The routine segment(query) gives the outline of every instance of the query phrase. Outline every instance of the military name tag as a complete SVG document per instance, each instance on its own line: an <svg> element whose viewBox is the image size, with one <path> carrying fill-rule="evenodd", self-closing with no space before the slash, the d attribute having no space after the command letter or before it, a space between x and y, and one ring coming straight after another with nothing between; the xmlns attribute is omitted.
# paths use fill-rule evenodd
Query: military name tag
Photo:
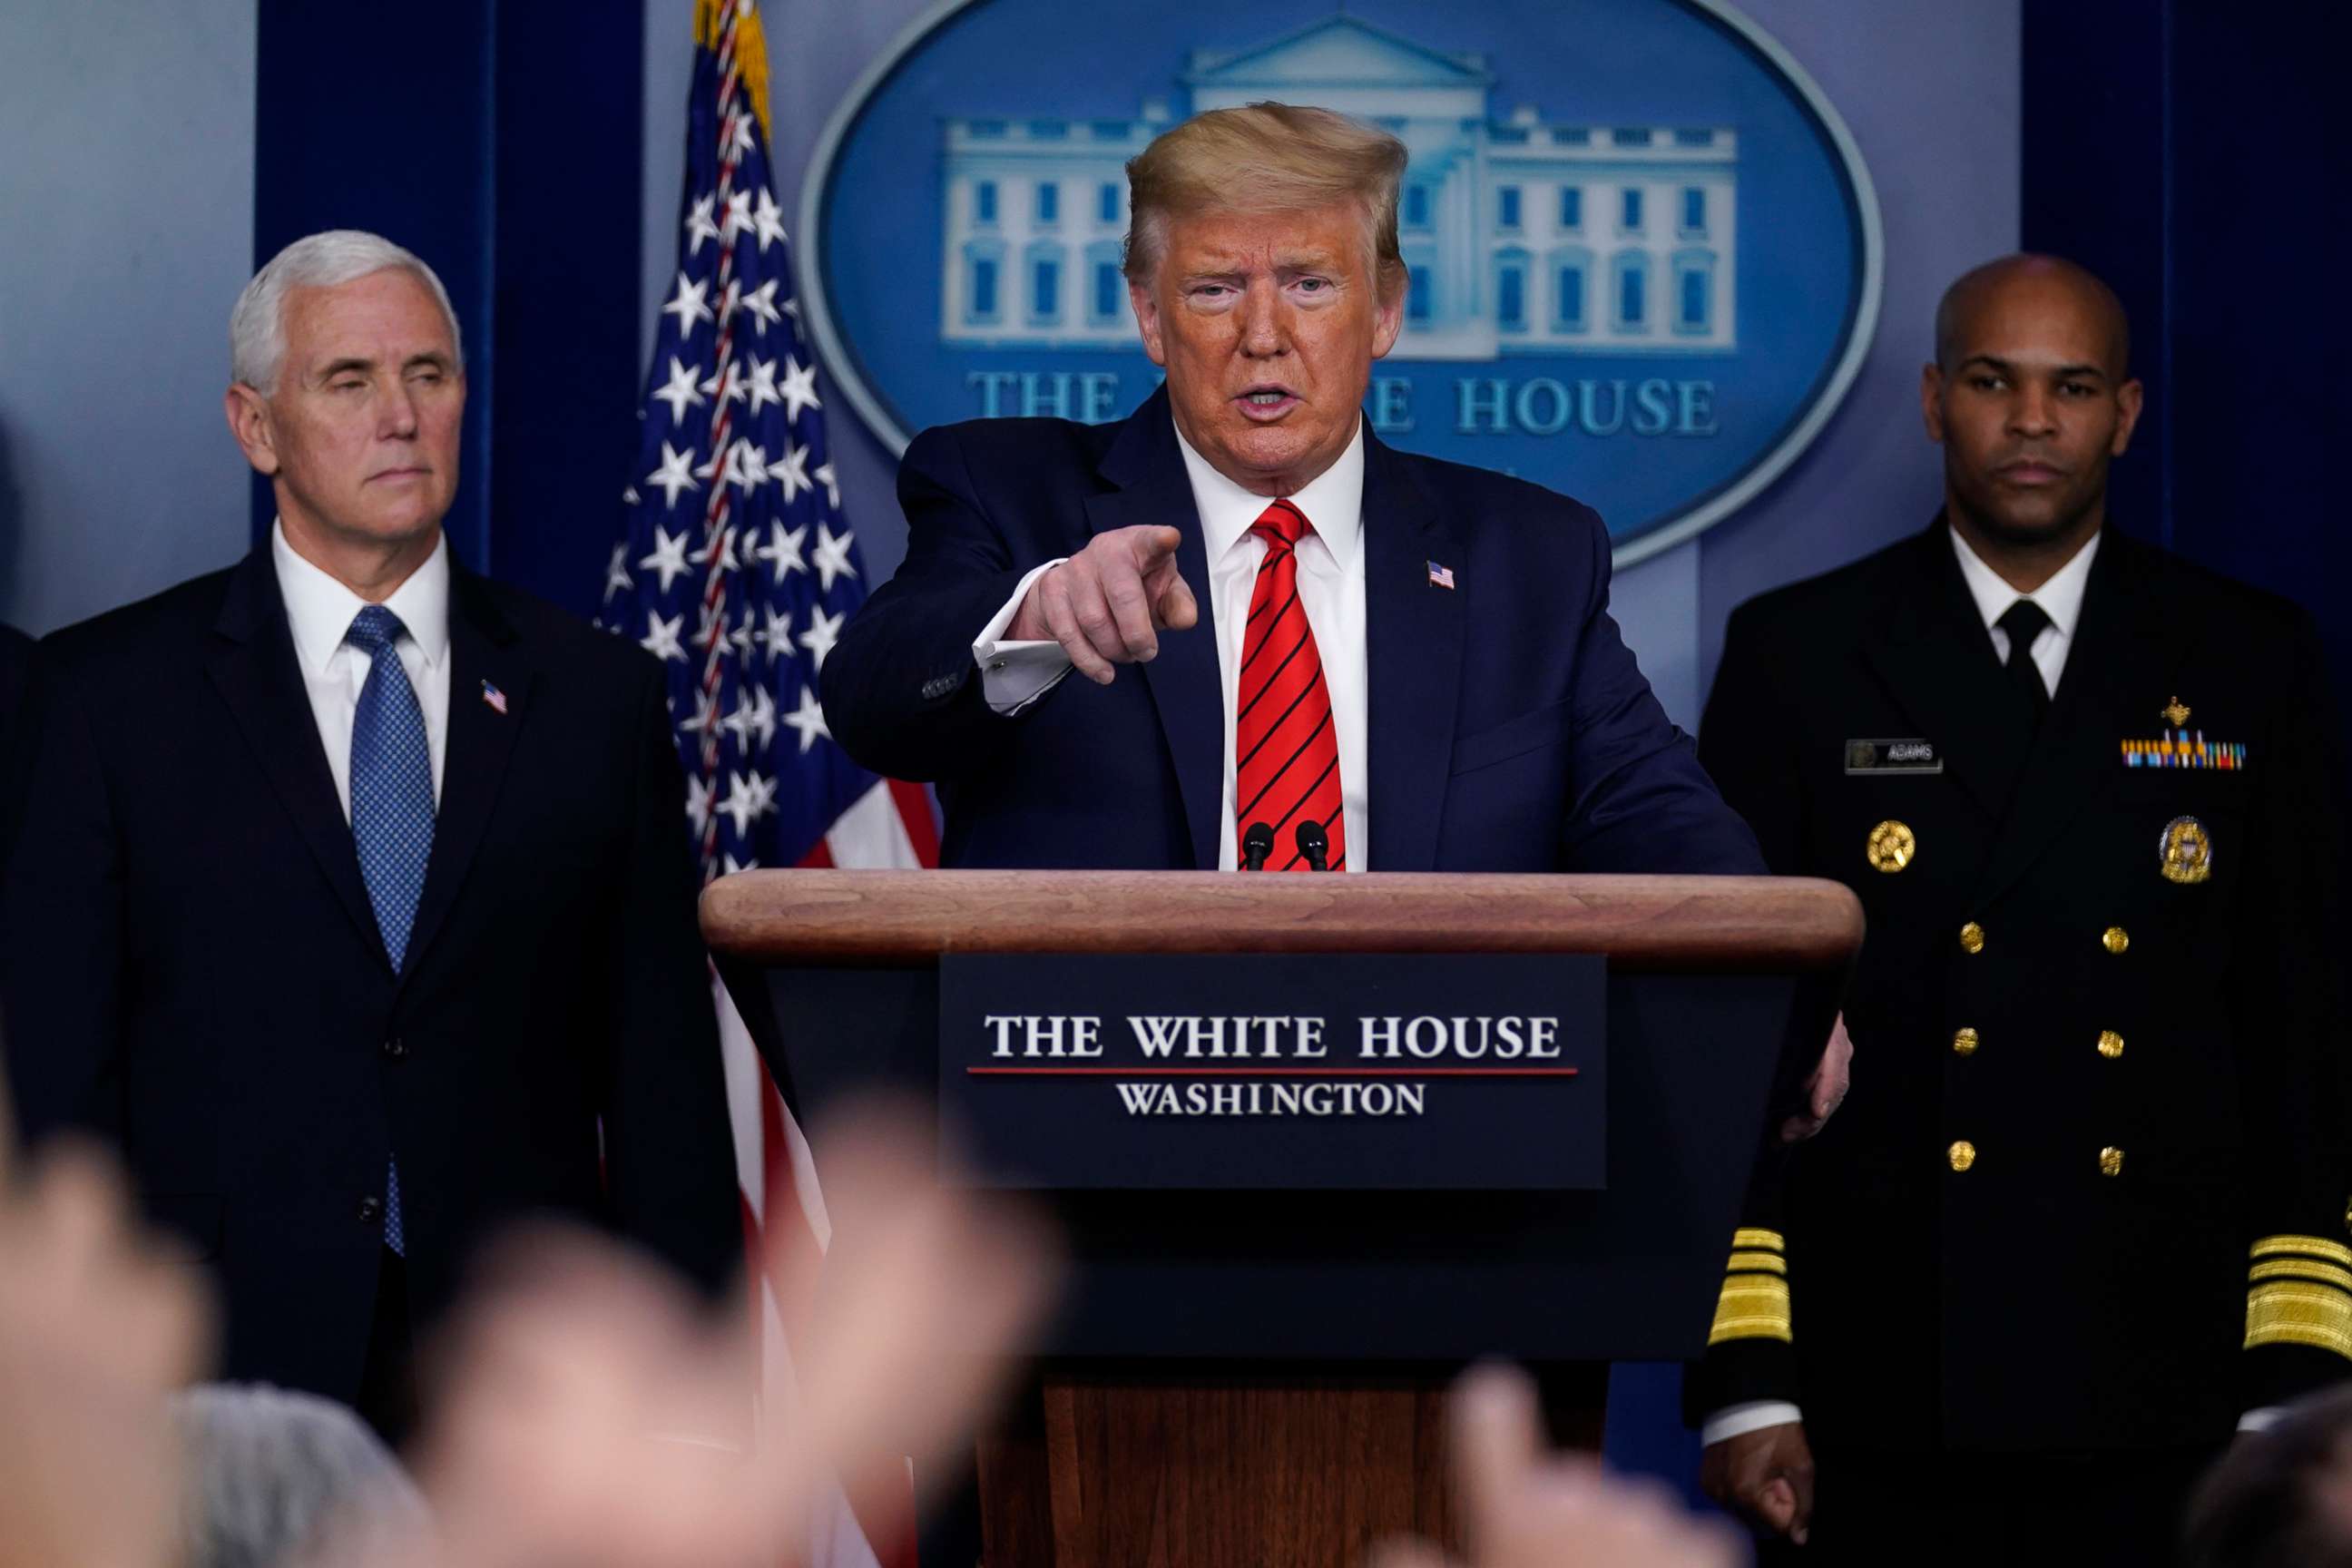
<svg viewBox="0 0 2352 1568"><path fill-rule="evenodd" d="M1924 739L1895 739L1884 740L1853 739L1844 743L1845 773L1850 775L1865 774L1937 774L1943 771L1943 762L1933 743Z"/></svg>

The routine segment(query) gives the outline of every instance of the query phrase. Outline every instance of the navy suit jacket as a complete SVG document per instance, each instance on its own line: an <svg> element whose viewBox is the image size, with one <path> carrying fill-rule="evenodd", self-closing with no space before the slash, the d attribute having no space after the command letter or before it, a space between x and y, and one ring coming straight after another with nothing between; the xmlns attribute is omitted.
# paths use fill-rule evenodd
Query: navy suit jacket
<svg viewBox="0 0 2352 1568"><path fill-rule="evenodd" d="M661 670L638 650L504 586L453 570L450 603L451 702L436 830L404 971L389 965L298 665L268 548L236 566L51 636L36 670L41 731L24 833L0 893L0 991L8 1005L7 1075L28 1134L79 1126L118 1146L148 1210L212 1265L225 1306L224 1376L356 1397L380 1271L387 1156L397 1150L412 1310L425 1320L456 1291L471 1245L507 1220L548 1213L605 1226L710 1288L732 1272L740 1236L723 1083ZM485 681L505 696L504 713L482 700Z"/></svg>
<svg viewBox="0 0 2352 1568"><path fill-rule="evenodd" d="M927 430L908 447L898 481L910 534L905 564L852 619L821 672L829 731L856 761L893 777L936 781L946 813L942 863L971 868L1216 868L1223 833L1223 702L1201 526L1163 389L1125 422L1101 426L1044 419L975 422ZM1367 433L1364 491L1370 870L1762 873L1754 837L1725 805L1652 693L1607 611L1611 542L1591 510L1528 482L1391 449ZM1030 568L1079 552L1095 533L1140 524L1177 527L1180 570L1203 607L1202 626L1162 635L1156 660L1121 669L1108 687L1073 678L1012 719L989 709L970 646ZM1432 565L1452 569L1453 589L1432 583Z"/></svg>

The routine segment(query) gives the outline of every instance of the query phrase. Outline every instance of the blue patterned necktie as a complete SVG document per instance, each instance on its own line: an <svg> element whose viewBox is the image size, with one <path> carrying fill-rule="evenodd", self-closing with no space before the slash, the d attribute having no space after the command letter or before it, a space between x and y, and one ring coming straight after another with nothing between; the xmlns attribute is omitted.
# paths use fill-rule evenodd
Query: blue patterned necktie
<svg viewBox="0 0 2352 1568"><path fill-rule="evenodd" d="M436 814L426 731L418 700L394 645L406 629L396 615L381 605L369 605L357 614L344 642L370 655L371 666L357 700L350 757L351 818L360 867L387 955L396 973L403 966L430 857ZM395 1254L404 1254L396 1155L389 1165L383 1239Z"/></svg>

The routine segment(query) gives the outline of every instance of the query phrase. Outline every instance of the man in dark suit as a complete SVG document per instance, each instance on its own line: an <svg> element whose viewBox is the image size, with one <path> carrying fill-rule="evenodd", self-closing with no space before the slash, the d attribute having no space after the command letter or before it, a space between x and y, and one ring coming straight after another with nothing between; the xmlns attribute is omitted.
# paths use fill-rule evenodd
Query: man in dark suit
<svg viewBox="0 0 2352 1568"><path fill-rule="evenodd" d="M1739 1244L1698 1403L1709 1420L1708 1477L1719 1495L1786 1527L1818 1450L1819 1500L1806 1561L1971 1561L2032 1542L2039 1561L2152 1563L2168 1560L2189 1479L2241 1421L2352 1366L2352 1250L2347 1247L2346 1025L2337 982L2343 843L2336 740L2311 620L2292 605L2192 566L2105 527L2105 472L2128 444L2141 405L2120 307L2102 283L2071 264L2020 256L1970 272L1945 298L1921 394L1928 435L1944 447L1945 511L1927 531L1833 574L1760 596L1734 613L1702 731L1701 754L1780 873L1841 879L1864 900L1870 931L1845 1007L1856 1089L1839 1119L1793 1157Z"/></svg>
<svg viewBox="0 0 2352 1568"><path fill-rule="evenodd" d="M729 1129L660 670L634 648L453 563L439 524L455 490L465 381L454 313L425 264L378 237L341 230L296 242L255 277L233 315L229 426L278 502L273 536L238 565L54 635L43 647L41 762L0 915L12 1089L29 1134L80 1125L118 1143L148 1207L213 1264L226 1305L225 1374L329 1394L396 1433L410 1415L409 1331L450 1299L469 1248L501 1222L546 1212L607 1226L711 1289L730 1273L739 1246Z"/></svg>
<svg viewBox="0 0 2352 1568"><path fill-rule="evenodd" d="M1394 215L1405 152L1394 139L1325 110L1260 105L1204 114L1166 133L1133 163L1128 278L1145 346L1167 384L1126 421L1100 427L1048 420L996 421L932 429L909 446L899 479L910 534L906 563L853 619L822 670L829 731L862 763L893 776L937 781L946 813L943 863L969 867L1230 868L1252 863L1251 828L1264 826L1265 869L1485 870L1758 871L1757 851L1651 693L1607 612L1610 541L1591 510L1529 483L1391 450L1370 436L1360 415L1371 363L1396 342L1405 298Z"/></svg>
<svg viewBox="0 0 2352 1568"><path fill-rule="evenodd" d="M21 817L23 791L29 776L32 720L26 707L34 654L31 640L16 628L0 624L0 871L5 871Z"/></svg>

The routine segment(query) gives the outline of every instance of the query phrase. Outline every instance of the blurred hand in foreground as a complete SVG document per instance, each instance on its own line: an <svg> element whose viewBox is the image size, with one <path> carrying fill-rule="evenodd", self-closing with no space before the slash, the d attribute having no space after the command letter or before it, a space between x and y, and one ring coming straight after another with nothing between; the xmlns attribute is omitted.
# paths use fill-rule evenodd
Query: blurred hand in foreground
<svg viewBox="0 0 2352 1568"><path fill-rule="evenodd" d="M1853 1047L1841 1013L1837 1016L1823 1053L1804 1084L1806 1101L1802 1113L1786 1118L1780 1131L1783 1143L1796 1143L1822 1132L1850 1090Z"/></svg>
<svg viewBox="0 0 2352 1568"><path fill-rule="evenodd" d="M1464 1516L1469 1568L1734 1568L1745 1559L1741 1542L1723 1521L1692 1516L1657 1483L1610 1476L1592 1456L1546 1450L1534 1384L1517 1368L1484 1365L1464 1374L1452 1397L1451 1424L1457 1500ZM1373 1558L1374 1568L1463 1568L1433 1546L1417 1542L1387 1546Z"/></svg>

